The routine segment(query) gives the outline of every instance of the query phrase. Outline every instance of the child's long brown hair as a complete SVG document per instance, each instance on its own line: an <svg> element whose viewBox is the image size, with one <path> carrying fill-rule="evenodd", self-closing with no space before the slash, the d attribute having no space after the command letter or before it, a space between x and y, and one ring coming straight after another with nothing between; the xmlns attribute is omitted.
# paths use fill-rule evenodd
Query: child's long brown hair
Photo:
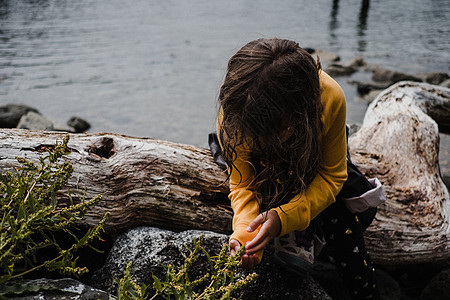
<svg viewBox="0 0 450 300"><path fill-rule="evenodd" d="M255 40L245 45L230 59L225 80L220 90L219 101L222 116L219 136L222 142L224 158L231 169L235 167L236 149L240 147L251 148L251 162L255 173L254 186L261 211L276 207L289 201L293 195L304 191L318 172L321 153L321 137L322 133L319 73L320 63L315 60L295 42L274 38Z"/></svg>

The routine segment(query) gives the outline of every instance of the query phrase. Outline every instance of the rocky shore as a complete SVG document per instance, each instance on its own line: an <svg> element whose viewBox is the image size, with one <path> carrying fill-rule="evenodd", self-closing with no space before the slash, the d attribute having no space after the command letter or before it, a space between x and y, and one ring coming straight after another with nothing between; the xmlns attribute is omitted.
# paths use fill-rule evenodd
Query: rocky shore
<svg viewBox="0 0 450 300"><path fill-rule="evenodd" d="M44 116L35 108L24 105L16 104L8 104L0 107L0 128L13 128L33 130L61 131L73 133L81 133L87 131L91 126L88 122L78 117L71 117L66 123L66 124L55 121Z"/></svg>
<svg viewBox="0 0 450 300"><path fill-rule="evenodd" d="M423 82L448 88L450 88L450 78L449 74L441 72L430 72L426 73L422 72L415 74L409 74L385 68L365 62L363 58L358 57L353 59L348 62L341 62L338 55L321 50L309 49L310 54L319 56L324 63L324 68L327 73L334 77L338 78L345 77L350 85L354 85L357 92L357 100L369 104L375 99L380 92L400 81L408 81ZM447 186L450 187L450 120L448 120L445 125L439 127L441 141L439 157L439 162L441 169L441 173ZM370 79L365 81L349 79L349 76L359 72L371 74ZM358 128L358 124L353 124L354 128Z"/></svg>
<svg viewBox="0 0 450 300"><path fill-rule="evenodd" d="M187 247L192 249L192 240L204 234L205 240L203 246L212 256L217 255L221 247L229 239L226 235L205 231L192 230L178 233L151 227L138 227L114 238L114 245L108 251L107 257L101 257L97 254L90 254L92 259L87 262L92 271L90 276L78 280L67 278L48 279L44 278L24 280L22 283L0 288L0 296L6 294L9 299L23 300L40 299L52 300L63 299L80 299L84 300L99 299L103 300L116 299L117 285L113 278L120 279L128 262L133 261L133 278L139 285L153 283L152 274L164 280L166 274L163 265L173 264L180 266L188 253ZM288 299L310 300L350 299L336 268L325 254L316 259L313 269L308 273L300 274L279 264L273 256L273 245L270 243L264 254L262 263L252 270L259 275L255 283L237 294L243 299ZM388 270L375 265L381 300L436 300L449 299L450 265L414 265ZM191 280L202 277L208 269L206 257L202 255L199 260L192 268L190 275ZM92 268L97 260L106 261L99 269ZM242 269L236 276L242 278L251 272Z"/></svg>
<svg viewBox="0 0 450 300"><path fill-rule="evenodd" d="M105 236L106 243L101 247L105 254L84 253L81 259L91 270L91 274L78 280L63 278L44 279L29 278L20 284L0 287L0 298L5 295L10 299L115 299L116 284L113 278L120 278L128 261L133 261L134 270L133 277L138 283L152 284L152 274L164 279L164 264L181 264L187 252L185 245L192 248L192 239L205 235L204 247L212 255L216 255L228 238L226 235L207 231L194 231L174 232L151 227L138 227L116 236ZM301 275L284 268L273 257L273 245L268 245L262 262L255 270L259 275L257 283L239 294L244 299L349 299L335 268L325 251L318 257L310 273ZM395 266L376 266L381 299L404 300L450 299L450 262L445 263ZM444 73L407 74L370 65L359 57L347 63L340 63L337 55L310 48L311 53L318 54L324 63L324 70L334 77L347 77L359 71L370 72L372 76L370 81L351 80L349 84L354 84L361 101L370 102L384 89L399 81L408 80L450 87L450 77ZM90 128L89 123L77 117L73 117L65 124L60 124L41 115L35 108L13 104L0 107L0 128L17 128L35 130L53 130L77 133L84 132ZM442 175L448 187L450 186L450 120L441 124L440 130L441 141L439 159ZM207 268L204 256L202 263L193 270L193 279L202 275ZM243 270L235 276L244 276L248 272ZM49 275L37 274L37 278ZM354 125L353 129L357 131L358 125Z"/></svg>

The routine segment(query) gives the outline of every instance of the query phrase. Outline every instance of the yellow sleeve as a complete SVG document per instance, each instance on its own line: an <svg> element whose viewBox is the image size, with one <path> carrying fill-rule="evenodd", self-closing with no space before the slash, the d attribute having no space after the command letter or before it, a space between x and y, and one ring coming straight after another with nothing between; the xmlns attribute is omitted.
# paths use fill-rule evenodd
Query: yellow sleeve
<svg viewBox="0 0 450 300"><path fill-rule="evenodd" d="M243 245L254 238L259 231L259 229L251 233L246 231L247 226L259 215L259 209L256 196L254 190L253 182L254 176L253 168L250 162L250 151L243 146L239 146L237 149L237 159L234 161L235 165L230 175L230 192L229 197L234 214L233 219L233 233L231 237L239 241Z"/></svg>
<svg viewBox="0 0 450 300"><path fill-rule="evenodd" d="M230 174L230 191L229 198L231 202L231 206L234 211L232 225L233 232L229 239L235 239L242 245L244 245L255 237L259 231L260 227L252 232L247 232L246 227L259 215L259 208L253 185L254 173L250 160L251 151L248 147L241 145L236 148L237 156ZM219 112L217 127L218 133L220 129L222 117L222 113ZM261 261L263 250L256 253Z"/></svg>
<svg viewBox="0 0 450 300"><path fill-rule="evenodd" d="M323 126L322 153L322 158L318 173L306 190L301 194L297 195L288 203L274 209L279 215L281 222L281 229L280 236L284 235L294 230L305 230L309 225L311 220L314 218L327 207L335 201L335 197L339 192L347 178L346 159L346 107L345 98L342 90L336 82L324 72L320 74L322 91L321 98L323 108L322 119Z"/></svg>

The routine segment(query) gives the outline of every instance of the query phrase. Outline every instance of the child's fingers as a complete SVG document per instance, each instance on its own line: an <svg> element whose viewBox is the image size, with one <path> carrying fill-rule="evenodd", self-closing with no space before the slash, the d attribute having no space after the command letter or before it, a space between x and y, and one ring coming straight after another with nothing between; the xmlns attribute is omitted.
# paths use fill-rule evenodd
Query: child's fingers
<svg viewBox="0 0 450 300"><path fill-rule="evenodd" d="M255 218L255 222L261 215L261 217L264 221L263 225L261 226L260 230L256 236L250 242L246 243L246 248L247 250L251 250L253 252L257 252L256 247L259 249L263 249L268 242L269 242L272 237L271 230L272 222L268 221L269 222L266 222L267 218L261 214L260 214L256 220ZM260 246L262 243L262 248Z"/></svg>
<svg viewBox="0 0 450 300"><path fill-rule="evenodd" d="M241 258L241 266L246 269L250 268L249 267L249 259L248 255L244 254Z"/></svg>
<svg viewBox="0 0 450 300"><path fill-rule="evenodd" d="M252 257L252 264L251 268L255 267L259 262L259 259L257 255L255 254L254 254L250 257Z"/></svg>
<svg viewBox="0 0 450 300"><path fill-rule="evenodd" d="M255 254L243 254L241 258L241 265L242 267L247 269L251 269L259 263L259 259L257 255ZM237 240L233 239L231 239L229 243L230 251L230 255L235 255L241 246L241 245Z"/></svg>
<svg viewBox="0 0 450 300"><path fill-rule="evenodd" d="M237 251L238 251L241 246L239 242L237 240L233 239L231 239L229 243L230 250L230 254L233 255L235 255Z"/></svg>
<svg viewBox="0 0 450 300"><path fill-rule="evenodd" d="M251 269L257 265L258 260L257 256L253 254L254 255L248 255L248 263L247 268L250 269Z"/></svg>
<svg viewBox="0 0 450 300"><path fill-rule="evenodd" d="M263 222L264 224L265 219L263 215L264 214L260 214L248 225L247 229L246 227L247 232L252 232L258 228Z"/></svg>
<svg viewBox="0 0 450 300"><path fill-rule="evenodd" d="M263 225L257 235L250 241L246 243L246 250L248 251L257 252L255 251L254 251L253 247L255 247L259 244L265 239L266 235L266 229L264 225Z"/></svg>
<svg viewBox="0 0 450 300"><path fill-rule="evenodd" d="M249 252L251 253L255 253L259 251L264 249L267 244L269 243L272 238L268 236L265 236L261 241L255 244L250 248L251 247L247 247Z"/></svg>
<svg viewBox="0 0 450 300"><path fill-rule="evenodd" d="M258 259L257 255L253 254L252 255L244 254L242 257L241 262L241 266L246 269L251 269L259 263L259 257Z"/></svg>

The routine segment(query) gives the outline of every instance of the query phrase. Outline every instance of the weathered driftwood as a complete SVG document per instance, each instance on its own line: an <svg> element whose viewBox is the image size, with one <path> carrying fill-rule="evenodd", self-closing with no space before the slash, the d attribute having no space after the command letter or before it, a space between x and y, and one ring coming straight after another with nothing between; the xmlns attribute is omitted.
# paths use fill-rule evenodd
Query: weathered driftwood
<svg viewBox="0 0 450 300"><path fill-rule="evenodd" d="M368 108L361 129L351 137L349 141L353 160L368 177L378 177L385 187L387 201L379 208L375 221L366 233L366 242L374 261L385 265L434 262L450 259L450 229L449 225L450 211L450 199L447 189L440 176L438 160L439 145L438 124L445 125L450 122L450 90L436 86L409 82L401 82L382 92Z"/></svg>
<svg viewBox="0 0 450 300"><path fill-rule="evenodd" d="M386 265L430 262L450 259L449 220L450 212L450 201L448 193L439 175L438 157L439 141L437 124L429 115L434 116L440 124L448 123L450 116L449 102L450 90L429 85L402 82L383 92L369 107L362 128L350 140L353 161L370 177L378 177L385 186L388 200L380 208L375 221L367 231L366 235L368 247L375 262ZM103 198L96 208L89 211L83 224L91 225L98 221L106 211L111 211L111 216L105 227L108 233L118 233L139 225L146 225L178 231L189 229L201 229L230 234L232 213L227 200L228 188L225 174L214 164L208 150L202 148L146 138L136 138L113 134L71 134L69 145L74 151L66 157L74 165L74 174L69 183L71 194L76 201L81 201L85 189L88 198L102 193ZM18 165L14 157L19 156L36 159L42 146L54 144L55 140L63 138L64 133L3 129L0 133L0 172L3 173Z"/></svg>
<svg viewBox="0 0 450 300"><path fill-rule="evenodd" d="M178 231L189 229L201 229L227 233L231 231L232 212L227 201L228 187L226 182L227 176L215 165L208 150L202 148L147 138L136 138L113 134L71 134L68 146L73 149L66 159L74 166L74 173L69 182L70 193L75 201L81 201L85 191L88 198L102 193L102 199L95 209L90 209L84 219L84 224L91 225L99 221L106 211L112 213L105 226L106 233L117 233L141 225L146 225ZM0 172L4 173L17 166L16 155L36 161L42 147L54 144L56 140L62 140L66 133L32 131L11 129L1 129L0 134Z"/></svg>

